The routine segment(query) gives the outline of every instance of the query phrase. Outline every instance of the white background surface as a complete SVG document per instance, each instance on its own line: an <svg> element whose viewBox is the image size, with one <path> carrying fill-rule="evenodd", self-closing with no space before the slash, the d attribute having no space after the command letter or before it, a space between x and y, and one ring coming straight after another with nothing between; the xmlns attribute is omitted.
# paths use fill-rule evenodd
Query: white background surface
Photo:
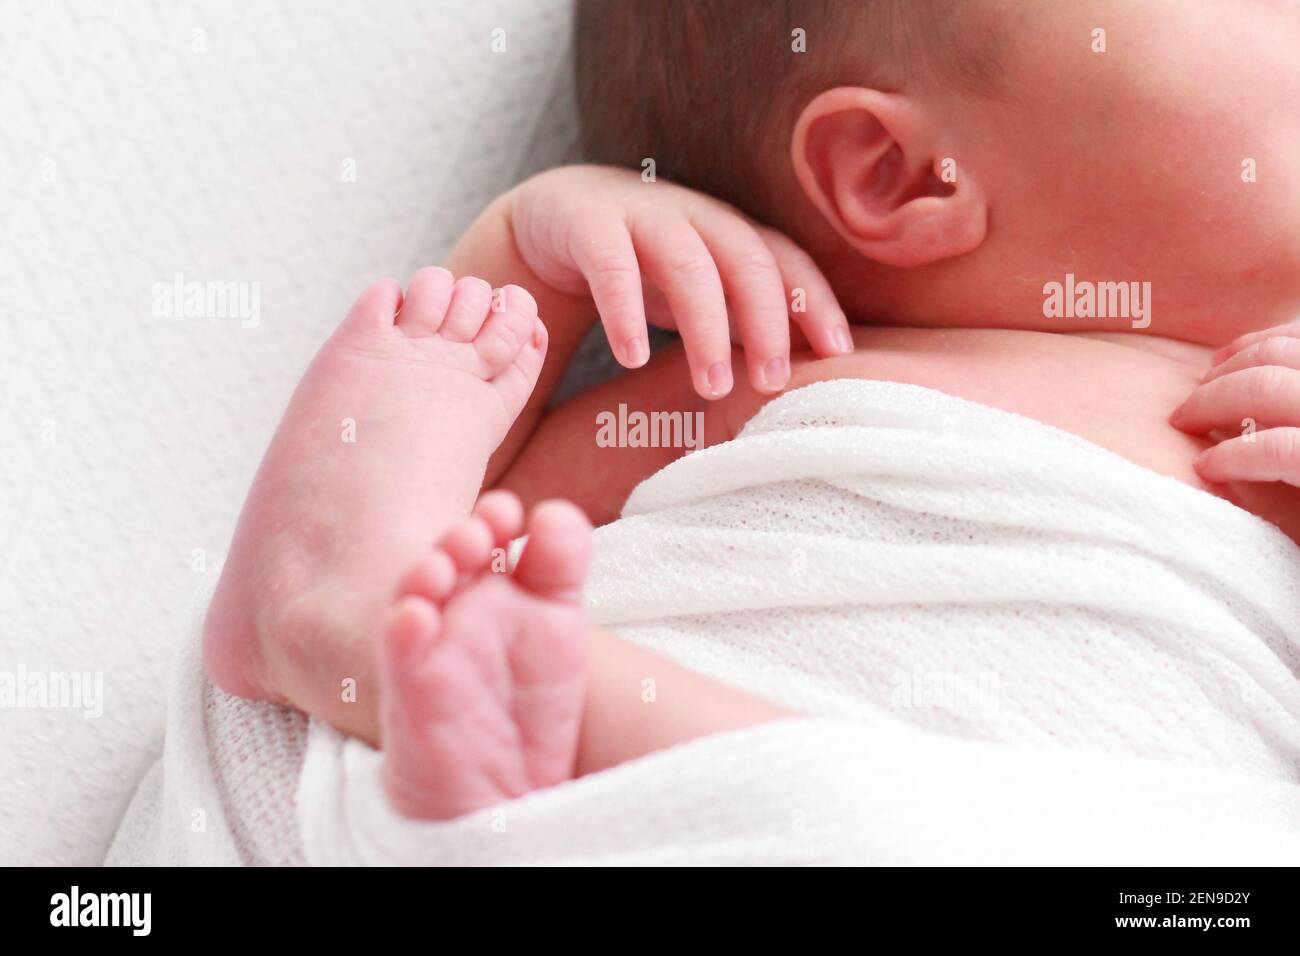
<svg viewBox="0 0 1300 956"><path fill-rule="evenodd" d="M0 709L0 863L98 863L137 780L159 748L170 649L187 635L196 551L211 565L222 560L244 492L298 374L361 287L383 274L399 277L440 258L482 205L525 173L563 158L573 131L567 102L569 10L565 0L170 3L0 2L0 609L0 669L103 671L105 715L94 721L68 710ZM235 320L155 318L151 288L178 273L189 279L259 283L261 325L245 330ZM491 52L495 28L505 29L506 52ZM344 182L343 162L355 160L356 182Z"/></svg>

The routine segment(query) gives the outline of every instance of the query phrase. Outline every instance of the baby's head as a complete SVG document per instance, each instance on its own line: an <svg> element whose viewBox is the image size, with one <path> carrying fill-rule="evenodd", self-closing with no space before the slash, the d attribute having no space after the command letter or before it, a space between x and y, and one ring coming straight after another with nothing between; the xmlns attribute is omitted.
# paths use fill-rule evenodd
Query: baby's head
<svg viewBox="0 0 1300 956"><path fill-rule="evenodd" d="M1128 317L1044 317L1044 286L1053 282L1150 282L1151 333L1214 343L1294 317L1300 305L1300 2L1291 0L854 0L579 0L577 39L579 100L589 160L638 168L651 157L658 175L718 196L790 234L819 261L850 315L920 325L1129 330Z"/></svg>

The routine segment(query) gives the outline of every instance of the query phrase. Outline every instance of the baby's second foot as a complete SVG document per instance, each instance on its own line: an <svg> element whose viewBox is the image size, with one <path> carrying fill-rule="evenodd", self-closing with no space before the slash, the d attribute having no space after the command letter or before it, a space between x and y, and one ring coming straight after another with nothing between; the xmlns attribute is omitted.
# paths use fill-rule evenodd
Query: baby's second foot
<svg viewBox="0 0 1300 956"><path fill-rule="evenodd" d="M387 610L393 581L430 548L445 529L468 513L479 491L486 464L529 398L544 360L546 337L531 295L514 285L495 292L483 279L453 277L441 268L417 271L404 296L392 280L371 285L317 355L296 389L249 492L204 629L204 660L210 677L223 689L242 696L290 702L336 725L373 740L377 730L377 696L374 684L376 624Z"/></svg>
<svg viewBox="0 0 1300 956"><path fill-rule="evenodd" d="M447 820L572 778L585 697L588 632L581 596L591 554L591 528L584 515L569 503L554 501L537 506L528 519L529 538L514 572L492 569L493 557L523 530L523 510L515 496L496 491L485 496L470 520L456 528L404 578L380 648L385 787L398 810L409 817Z"/></svg>

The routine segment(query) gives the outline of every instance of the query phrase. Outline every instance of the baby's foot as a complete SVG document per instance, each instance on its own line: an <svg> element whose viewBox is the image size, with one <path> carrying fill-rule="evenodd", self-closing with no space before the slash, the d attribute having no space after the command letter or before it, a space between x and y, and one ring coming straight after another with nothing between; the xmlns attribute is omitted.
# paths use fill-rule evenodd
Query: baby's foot
<svg viewBox="0 0 1300 956"><path fill-rule="evenodd" d="M411 278L405 298L391 279L370 286L317 355L298 386L261 465L244 506L224 570L205 623L203 660L216 685L241 696L290 702L341 727L373 739L377 729L377 689L374 685L376 623L387 613L393 581L427 551L447 527L468 513L483 481L486 464L529 398L544 358L546 337L532 297L517 285L495 292L480 278L454 278L444 269L426 268Z"/></svg>
<svg viewBox="0 0 1300 956"><path fill-rule="evenodd" d="M591 553L591 525L576 507L556 500L538 505L528 518L528 541L513 573L491 568L508 541L523 530L523 512L518 500L506 492L491 492L483 498L471 519L451 531L435 550L409 572L399 588L397 604L390 615L381 648L382 728L386 789L398 810L409 817L447 820L573 777L585 692L588 632L581 595Z"/></svg>

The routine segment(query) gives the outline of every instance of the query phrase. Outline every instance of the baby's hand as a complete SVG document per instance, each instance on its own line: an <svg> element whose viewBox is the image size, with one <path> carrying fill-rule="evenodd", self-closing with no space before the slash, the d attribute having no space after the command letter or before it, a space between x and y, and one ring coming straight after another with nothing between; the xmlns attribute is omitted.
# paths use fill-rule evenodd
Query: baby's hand
<svg viewBox="0 0 1300 956"><path fill-rule="evenodd" d="M634 171L581 165L547 171L522 184L510 196L515 241L522 258L541 279L562 292L592 296L615 357L627 368L640 367L650 356L646 322L679 330L697 392L705 398L718 398L732 389L730 305L752 385L765 392L781 391L789 379L790 317L796 321L816 354L826 356L853 351L846 319L830 286L811 258L780 232L755 224L722 202L668 182L646 182Z"/></svg>
<svg viewBox="0 0 1300 956"><path fill-rule="evenodd" d="M1217 437L1233 433L1202 453L1195 463L1198 474L1208 482L1281 482L1300 487L1300 322L1251 333L1238 339L1214 355L1215 364L1184 404L1171 415L1171 423L1187 433Z"/></svg>

